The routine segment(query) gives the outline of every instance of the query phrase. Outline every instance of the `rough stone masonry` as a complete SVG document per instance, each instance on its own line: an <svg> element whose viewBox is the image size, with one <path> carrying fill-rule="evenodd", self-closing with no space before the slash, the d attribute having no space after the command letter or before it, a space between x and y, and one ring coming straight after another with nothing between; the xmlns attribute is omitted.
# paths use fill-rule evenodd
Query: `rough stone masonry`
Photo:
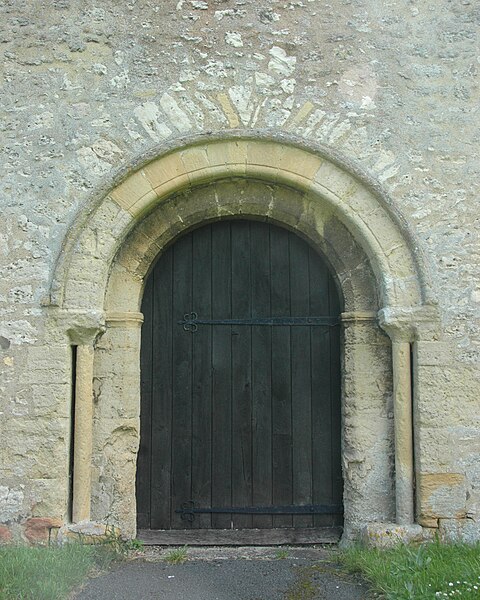
<svg viewBox="0 0 480 600"><path fill-rule="evenodd" d="M472 0L390 0L294 0L98 0L5 0L0 7L2 169L0 175L0 541L42 542L78 521L94 532L106 525L118 528L125 537L135 536L135 465L138 446L140 310L141 287L155 256L184 230L203 221L237 214L274 220L299 232L324 252L334 269L345 299L343 332L343 464L346 541L364 535L375 541L411 535L428 537L435 530L445 539L480 539L480 306L478 90L480 5ZM77 412L71 414L72 389L76 389Z"/></svg>

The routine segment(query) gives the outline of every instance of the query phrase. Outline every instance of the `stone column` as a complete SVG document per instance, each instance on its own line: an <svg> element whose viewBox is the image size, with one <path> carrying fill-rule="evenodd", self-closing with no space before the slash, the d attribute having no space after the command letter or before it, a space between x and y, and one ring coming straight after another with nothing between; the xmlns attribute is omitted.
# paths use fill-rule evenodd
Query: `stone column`
<svg viewBox="0 0 480 600"><path fill-rule="evenodd" d="M392 343L393 393L394 415L395 451L396 523L400 525L409 525L415 523L414 498L414 461L413 438L413 409L412 386L411 345L415 338L416 316L412 311L388 308L379 311L379 321L382 327L388 334Z"/></svg>
<svg viewBox="0 0 480 600"><path fill-rule="evenodd" d="M76 364L75 397L74 426L73 477L73 490L72 521L77 522L90 519L91 479L92 446L93 432L93 380L94 350L93 343L89 344L77 345Z"/></svg>
<svg viewBox="0 0 480 600"><path fill-rule="evenodd" d="M394 412L395 450L395 459L396 515L396 522L401 525L406 525L414 523L414 494L413 428L412 411L411 361L410 342L398 339L393 335L392 344Z"/></svg>

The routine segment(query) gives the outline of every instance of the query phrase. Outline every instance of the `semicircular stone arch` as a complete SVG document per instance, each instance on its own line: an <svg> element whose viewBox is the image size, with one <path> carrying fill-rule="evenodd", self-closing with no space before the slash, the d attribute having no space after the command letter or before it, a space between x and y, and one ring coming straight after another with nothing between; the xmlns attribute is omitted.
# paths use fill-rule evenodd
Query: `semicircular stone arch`
<svg viewBox="0 0 480 600"><path fill-rule="evenodd" d="M144 165L108 193L79 228L72 228L72 234L58 263L51 286L51 304L81 310L101 307L112 262L131 230L152 210L174 194L209 182L231 178L253 179L294 188L313 200L306 208L315 219L315 211L330 212L343 224L366 254L375 274L381 307L417 307L429 301L430 287L428 281L428 273L408 230L402 223L401 219L378 192L371 189L359 178L318 153L287 144L256 139L235 139L228 140L202 141L166 154ZM181 222L182 214L169 214L170 222ZM218 218L224 216L226 208L218 205ZM305 207L296 207L297 215Z"/></svg>
<svg viewBox="0 0 480 600"><path fill-rule="evenodd" d="M126 536L135 536L135 474L139 435L140 381L139 363L141 304L145 279L163 250L185 232L213 220L237 218L269 220L300 235L321 254L332 271L343 303L342 399L343 421L342 434L346 539L356 536L365 523L394 521L396 512L397 522L411 522L413 511L413 482L410 415L394 420L407 428L393 435L392 398L398 398L398 405L411 406L411 398L393 390L392 365L392 345L377 321L379 310L384 328L394 321L394 328L408 344L420 331L411 315L420 315L433 304L428 274L411 234L381 193L322 153L284 142L234 137L229 140L200 140L162 155L140 167L89 209L87 218L80 218L66 241L51 284L51 305L60 312L65 328L76 345L102 329L105 333L97 340L93 363L94 391L102 401L95 403L93 421L81 425L90 430L93 451L90 459L82 458L83 473L73 478L83 490L83 508L78 514L119 525ZM401 516L406 497L410 508ZM408 441L403 456L401 440ZM393 462L397 467L396 482L393 476ZM405 381L409 381L409 371L404 369ZM84 432L75 430L77 440Z"/></svg>

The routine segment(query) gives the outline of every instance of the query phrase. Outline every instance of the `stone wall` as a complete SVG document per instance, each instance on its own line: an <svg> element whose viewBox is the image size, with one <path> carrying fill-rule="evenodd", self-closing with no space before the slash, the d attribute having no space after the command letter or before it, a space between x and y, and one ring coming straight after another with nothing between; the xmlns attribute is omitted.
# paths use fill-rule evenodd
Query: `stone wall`
<svg viewBox="0 0 480 600"><path fill-rule="evenodd" d="M0 8L3 91L1 111L5 166L0 175L0 523L0 539L46 539L48 529L68 520L68 473L71 426L71 342L79 328L89 328L97 317L76 315L71 324L54 311L51 286L58 258L66 252L68 233L87 219L95 198L102 198L126 175L165 150L182 147L192 135L228 137L233 130L266 138L285 136L308 148L319 144L354 173L364 175L388 197L428 275L424 291L431 305L437 302L442 327L414 343L414 419L417 516L422 526L438 528L448 538L480 538L479 300L480 295L477 193L479 176L476 124L478 50L475 42L479 12L476 2L439 0L381 3L374 0L302 1L207 0L96 2L5 0ZM111 445L112 460L98 454L93 457L93 480L103 468L106 473L105 487L97 485L93 503L105 520L111 498L102 496L101 489L115 489L115 445ZM93 226L87 242L92 264L104 260L105 238ZM114 222L117 206L103 204L102 222ZM99 341L97 356L118 332L111 331ZM86 264L85 295L90 268ZM136 441L127 441L133 455ZM114 510L113 521L122 520Z"/></svg>

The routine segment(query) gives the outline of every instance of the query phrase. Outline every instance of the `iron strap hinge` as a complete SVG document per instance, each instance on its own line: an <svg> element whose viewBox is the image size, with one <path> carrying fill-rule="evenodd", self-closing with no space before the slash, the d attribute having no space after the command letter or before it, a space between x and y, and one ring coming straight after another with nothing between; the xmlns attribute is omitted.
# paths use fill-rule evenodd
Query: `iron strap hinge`
<svg viewBox="0 0 480 600"><path fill-rule="evenodd" d="M183 325L183 330L194 332L198 329L198 325L229 325L252 326L328 326L332 327L338 325L339 321L337 317L323 316L289 317L266 317L233 319L199 319L196 312L185 314L183 320L178 321L178 324Z"/></svg>
<svg viewBox="0 0 480 600"><path fill-rule="evenodd" d="M191 522L195 519L195 514L241 514L264 515L291 515L308 514L312 515L327 514L337 515L338 514L343 514L343 505L323 505L319 504L297 505L265 506L229 507L196 507L194 501L183 502L180 508L175 510L176 513L180 514L182 519Z"/></svg>

